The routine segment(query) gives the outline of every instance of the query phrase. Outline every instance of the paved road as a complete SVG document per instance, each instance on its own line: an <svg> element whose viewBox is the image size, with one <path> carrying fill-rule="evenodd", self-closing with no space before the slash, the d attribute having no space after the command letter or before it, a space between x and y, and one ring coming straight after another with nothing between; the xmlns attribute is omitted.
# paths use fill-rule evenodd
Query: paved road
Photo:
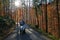
<svg viewBox="0 0 60 40"><path fill-rule="evenodd" d="M17 35L17 30L14 30L14 32L8 36L5 40L50 40L50 39L43 35L37 32L30 28L28 29L26 29L26 33L22 35L21 36L19 31Z"/></svg>

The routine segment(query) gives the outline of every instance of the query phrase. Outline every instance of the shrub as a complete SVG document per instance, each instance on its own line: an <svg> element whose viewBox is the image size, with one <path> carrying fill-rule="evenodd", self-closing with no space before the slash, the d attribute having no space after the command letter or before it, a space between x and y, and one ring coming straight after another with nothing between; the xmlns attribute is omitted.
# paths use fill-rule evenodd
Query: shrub
<svg viewBox="0 0 60 40"><path fill-rule="evenodd" d="M9 32L9 29L13 27L15 25L15 21L12 19L10 18L12 17L5 15L7 16L0 16L0 33L1 35L0 36L6 33L3 32Z"/></svg>

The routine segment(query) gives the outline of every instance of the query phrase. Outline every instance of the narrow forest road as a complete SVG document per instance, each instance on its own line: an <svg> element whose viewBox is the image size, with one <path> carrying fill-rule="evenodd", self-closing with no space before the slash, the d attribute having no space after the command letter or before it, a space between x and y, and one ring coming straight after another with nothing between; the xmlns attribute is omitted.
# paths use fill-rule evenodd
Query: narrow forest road
<svg viewBox="0 0 60 40"><path fill-rule="evenodd" d="M25 34L21 35L19 30L18 35L17 34L17 30L16 28L12 34L11 34L6 38L3 40L52 40L43 35L37 32L31 28L29 28L25 30L27 32Z"/></svg>

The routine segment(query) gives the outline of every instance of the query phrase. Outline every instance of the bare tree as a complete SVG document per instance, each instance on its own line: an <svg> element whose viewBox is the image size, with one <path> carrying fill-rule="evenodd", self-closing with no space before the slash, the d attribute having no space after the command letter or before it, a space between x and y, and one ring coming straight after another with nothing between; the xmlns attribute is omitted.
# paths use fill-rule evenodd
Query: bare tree
<svg viewBox="0 0 60 40"><path fill-rule="evenodd" d="M41 8L40 10L41 1L37 0L33 0L34 10L35 8L35 14L37 19L37 23L38 23L36 26L37 29L39 27L39 23L38 14L41 14Z"/></svg>

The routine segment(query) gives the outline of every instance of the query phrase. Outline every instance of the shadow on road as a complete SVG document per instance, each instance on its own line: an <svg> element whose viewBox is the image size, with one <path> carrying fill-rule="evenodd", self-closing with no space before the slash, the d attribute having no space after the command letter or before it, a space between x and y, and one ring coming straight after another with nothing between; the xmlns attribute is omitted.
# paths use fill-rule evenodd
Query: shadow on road
<svg viewBox="0 0 60 40"><path fill-rule="evenodd" d="M21 34L20 36L20 40L32 40L29 35L30 34L24 33L26 34Z"/></svg>

